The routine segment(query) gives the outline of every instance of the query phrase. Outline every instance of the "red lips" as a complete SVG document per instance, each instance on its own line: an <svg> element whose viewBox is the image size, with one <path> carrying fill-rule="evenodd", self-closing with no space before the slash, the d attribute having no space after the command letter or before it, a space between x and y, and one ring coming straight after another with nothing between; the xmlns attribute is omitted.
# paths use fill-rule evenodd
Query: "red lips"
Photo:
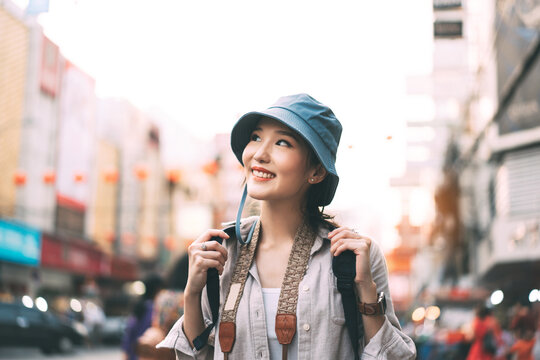
<svg viewBox="0 0 540 360"><path fill-rule="evenodd" d="M253 178L254 180L259 181L267 181L272 180L275 176L275 174L263 168L259 167L252 167L251 170L252 170ZM255 171L270 175L273 175L270 177L262 177L258 176L255 174L253 174L253 171Z"/></svg>

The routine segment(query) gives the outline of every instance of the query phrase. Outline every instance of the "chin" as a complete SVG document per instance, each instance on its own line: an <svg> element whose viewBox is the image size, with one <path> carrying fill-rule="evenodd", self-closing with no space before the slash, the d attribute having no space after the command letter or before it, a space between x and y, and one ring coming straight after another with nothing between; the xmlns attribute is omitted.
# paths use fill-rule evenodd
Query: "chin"
<svg viewBox="0 0 540 360"><path fill-rule="evenodd" d="M250 190L250 188L248 185L248 194L252 199L259 200L266 200L268 197L268 195L266 191L265 192L261 191L254 190Z"/></svg>

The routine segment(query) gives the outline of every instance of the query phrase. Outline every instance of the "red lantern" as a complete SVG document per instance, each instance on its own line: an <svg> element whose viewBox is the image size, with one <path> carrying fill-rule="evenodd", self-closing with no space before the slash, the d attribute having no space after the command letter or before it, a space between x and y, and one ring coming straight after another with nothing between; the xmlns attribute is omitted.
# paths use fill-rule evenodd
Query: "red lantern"
<svg viewBox="0 0 540 360"><path fill-rule="evenodd" d="M211 175L216 175L219 169L219 165L218 162L214 160L208 163L203 166L203 170L206 174Z"/></svg>
<svg viewBox="0 0 540 360"><path fill-rule="evenodd" d="M176 240L174 236L167 236L165 240L165 247L170 251L174 251L177 245Z"/></svg>
<svg viewBox="0 0 540 360"><path fill-rule="evenodd" d="M177 183L180 181L181 175L181 171L177 169L172 169L174 170L169 170L167 173L167 178L169 182L173 183Z"/></svg>
<svg viewBox="0 0 540 360"><path fill-rule="evenodd" d="M106 240L110 243L114 243L115 237L115 233L113 232L107 232L106 236Z"/></svg>
<svg viewBox="0 0 540 360"><path fill-rule="evenodd" d="M74 181L77 183L82 183L86 181L86 178L84 174L79 172L74 174Z"/></svg>
<svg viewBox="0 0 540 360"><path fill-rule="evenodd" d="M112 170L104 173L104 180L108 183L117 183L118 179L119 176L117 171L116 170Z"/></svg>
<svg viewBox="0 0 540 360"><path fill-rule="evenodd" d="M26 184L26 173L22 171L16 171L13 177L14 184L17 186L22 186Z"/></svg>
<svg viewBox="0 0 540 360"><path fill-rule="evenodd" d="M158 244L158 238L154 236L148 236L147 238L148 244L149 242L152 246L156 247Z"/></svg>
<svg viewBox="0 0 540 360"><path fill-rule="evenodd" d="M129 233L126 233L122 234L122 243L127 246L130 246L134 244L135 242L135 237L133 234Z"/></svg>
<svg viewBox="0 0 540 360"><path fill-rule="evenodd" d="M136 176L139 180L144 181L148 176L148 170L143 166L137 166L134 170Z"/></svg>
<svg viewBox="0 0 540 360"><path fill-rule="evenodd" d="M56 180L56 176L54 172L52 171L48 171L44 173L43 178L43 182L46 184L50 185L54 184Z"/></svg>

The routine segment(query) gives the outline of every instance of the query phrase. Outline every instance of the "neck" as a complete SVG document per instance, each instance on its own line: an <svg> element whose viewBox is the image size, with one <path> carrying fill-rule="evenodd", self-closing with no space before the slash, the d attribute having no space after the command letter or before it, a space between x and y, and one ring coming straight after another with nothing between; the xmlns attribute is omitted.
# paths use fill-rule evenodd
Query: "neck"
<svg viewBox="0 0 540 360"><path fill-rule="evenodd" d="M304 216L298 204L293 204L289 203L264 201L261 205L261 214L260 219L263 232L263 236L261 240L265 243L274 243L293 242L298 229L302 224L304 220Z"/></svg>

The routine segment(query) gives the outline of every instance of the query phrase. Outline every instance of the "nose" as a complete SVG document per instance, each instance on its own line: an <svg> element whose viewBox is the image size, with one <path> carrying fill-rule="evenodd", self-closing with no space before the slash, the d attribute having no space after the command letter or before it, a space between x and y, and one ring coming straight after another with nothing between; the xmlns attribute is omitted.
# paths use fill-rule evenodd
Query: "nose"
<svg viewBox="0 0 540 360"><path fill-rule="evenodd" d="M254 160L255 160L260 163L265 163L269 162L270 156L269 150L270 151L268 143L263 141L264 142L260 142L254 154Z"/></svg>

